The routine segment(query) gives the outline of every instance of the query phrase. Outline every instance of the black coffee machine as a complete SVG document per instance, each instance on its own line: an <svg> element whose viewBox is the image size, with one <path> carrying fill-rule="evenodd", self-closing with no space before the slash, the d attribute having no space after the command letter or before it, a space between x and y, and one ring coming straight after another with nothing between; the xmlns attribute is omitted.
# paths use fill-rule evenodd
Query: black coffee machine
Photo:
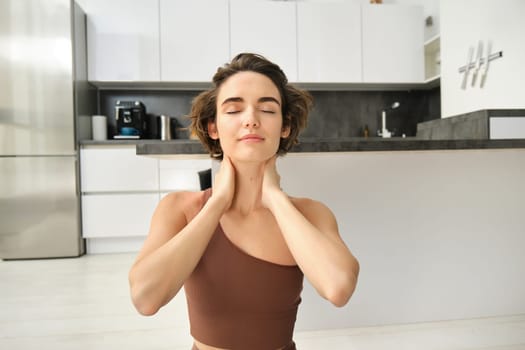
<svg viewBox="0 0 525 350"><path fill-rule="evenodd" d="M146 129L146 109L144 104L139 101L122 101L118 100L115 105L115 113L117 133L114 137L116 139L137 139L144 138Z"/></svg>

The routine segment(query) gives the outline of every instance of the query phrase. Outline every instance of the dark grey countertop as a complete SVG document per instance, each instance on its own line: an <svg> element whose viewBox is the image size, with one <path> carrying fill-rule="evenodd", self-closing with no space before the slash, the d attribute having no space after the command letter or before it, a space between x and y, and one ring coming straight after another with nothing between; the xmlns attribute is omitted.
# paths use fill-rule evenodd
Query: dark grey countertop
<svg viewBox="0 0 525 350"><path fill-rule="evenodd" d="M432 120L424 122L418 123L417 128L417 135L423 139L441 140L454 139L471 139L475 140L482 139L489 139L491 134L490 131L490 121L495 118L502 117L525 117L525 110L521 109L489 109L487 110L480 110L454 116Z"/></svg>
<svg viewBox="0 0 525 350"><path fill-rule="evenodd" d="M424 140L413 137L405 138L346 138L334 140L325 140L321 139L313 140L301 140L299 144L292 149L292 152L342 152L365 151L403 151L426 150L449 150L472 149L490 149L513 148L525 148L525 139L517 140Z"/></svg>
<svg viewBox="0 0 525 350"><path fill-rule="evenodd" d="M351 138L327 139L301 139L298 145L294 146L291 151L293 153L328 152L384 151L405 151L428 150L453 150L476 149L500 149L525 148L525 139L501 140L424 140L414 137L385 139L375 137L369 138L349 137ZM97 145L136 145L136 153L139 155L165 155L188 154L205 154L206 152L198 140L172 140L168 141L154 140L116 140L98 141L86 140L79 143L84 146Z"/></svg>

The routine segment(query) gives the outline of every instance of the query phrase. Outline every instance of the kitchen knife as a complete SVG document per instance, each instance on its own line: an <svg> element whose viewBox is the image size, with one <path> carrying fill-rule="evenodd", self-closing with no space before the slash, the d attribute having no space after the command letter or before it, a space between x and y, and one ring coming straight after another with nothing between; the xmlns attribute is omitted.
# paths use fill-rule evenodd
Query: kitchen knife
<svg viewBox="0 0 525 350"><path fill-rule="evenodd" d="M478 43L475 65L472 75L471 86L475 86L476 80L477 77L480 69L483 53L483 42L480 40Z"/></svg>
<svg viewBox="0 0 525 350"><path fill-rule="evenodd" d="M469 69L470 71L470 66L473 54L473 47L469 47L469 48L467 56L467 61L465 67L464 75L463 76L463 80L461 86L462 89L466 89L468 77Z"/></svg>
<svg viewBox="0 0 525 350"><path fill-rule="evenodd" d="M480 84L480 88L483 88L485 83L488 70L489 66L489 58L492 44L491 41L488 41L487 44L486 57L485 55L484 66L481 75Z"/></svg>

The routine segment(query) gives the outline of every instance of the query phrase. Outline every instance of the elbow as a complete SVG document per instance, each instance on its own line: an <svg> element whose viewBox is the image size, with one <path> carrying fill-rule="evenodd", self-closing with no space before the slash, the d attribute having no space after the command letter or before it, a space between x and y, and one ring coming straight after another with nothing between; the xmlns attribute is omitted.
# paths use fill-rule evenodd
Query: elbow
<svg viewBox="0 0 525 350"><path fill-rule="evenodd" d="M333 288L333 290L327 293L325 298L329 301L335 306L340 308L346 305L350 299L355 289L355 283L347 283L338 287Z"/></svg>
<svg viewBox="0 0 525 350"><path fill-rule="evenodd" d="M158 310L159 309L141 307L143 308L136 307L137 311L143 316L152 316L156 314Z"/></svg>
<svg viewBox="0 0 525 350"><path fill-rule="evenodd" d="M349 269L349 272L344 274L338 279L338 283L334 284L334 285L330 291L327 291L325 298L332 303L335 307L342 307L346 305L350 299L354 292L356 287L359 273L359 263L355 260L351 269Z"/></svg>
<svg viewBox="0 0 525 350"><path fill-rule="evenodd" d="M132 301L135 308L141 315L146 316L150 316L154 315L158 312L159 308L152 304L140 301L138 298L133 298L132 296Z"/></svg>
<svg viewBox="0 0 525 350"><path fill-rule="evenodd" d="M150 301L151 299L146 296L142 288L140 288L137 284L132 281L131 275L129 281L130 286L130 290L131 300L135 308L141 315L146 316L151 316L157 313L161 306L155 304Z"/></svg>
<svg viewBox="0 0 525 350"><path fill-rule="evenodd" d="M344 307L348 302L351 296L346 293L342 292L339 293L335 294L327 298L333 305L339 308Z"/></svg>

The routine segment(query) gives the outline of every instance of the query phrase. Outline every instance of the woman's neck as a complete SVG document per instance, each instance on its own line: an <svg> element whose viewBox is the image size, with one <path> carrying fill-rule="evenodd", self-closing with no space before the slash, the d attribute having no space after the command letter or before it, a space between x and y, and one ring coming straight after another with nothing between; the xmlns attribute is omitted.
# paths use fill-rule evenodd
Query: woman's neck
<svg viewBox="0 0 525 350"><path fill-rule="evenodd" d="M230 210L232 210L243 216L246 216L258 209L262 208L261 198L262 192L262 184L264 173L264 169L265 163L253 163L238 163L234 164L235 172L235 192Z"/></svg>

